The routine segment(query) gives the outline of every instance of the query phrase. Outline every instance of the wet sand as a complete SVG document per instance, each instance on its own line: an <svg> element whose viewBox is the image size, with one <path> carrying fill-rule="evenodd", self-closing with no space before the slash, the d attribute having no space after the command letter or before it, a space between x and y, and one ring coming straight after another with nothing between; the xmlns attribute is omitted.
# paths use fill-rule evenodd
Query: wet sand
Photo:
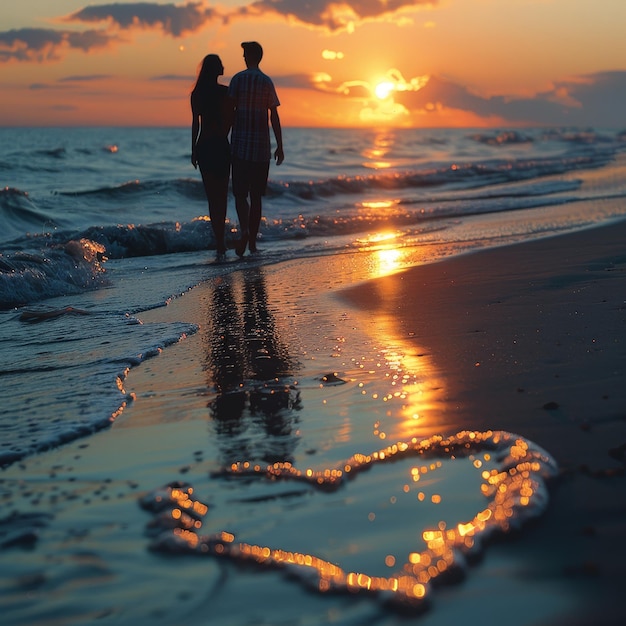
<svg viewBox="0 0 626 626"><path fill-rule="evenodd" d="M219 624L258 623L406 623L408 618L384 612L368 599L311 594L273 572L260 572L209 559L161 555L149 551L148 516L137 504L140 496L174 479L189 481L209 504L212 531L232 523L251 536L263 525L277 536L304 533L331 521L328 501L317 497L282 502L263 486L249 486L248 520L231 518L241 505L232 483L215 482L210 474L243 450L284 455L298 465L330 466L356 452L368 452L394 440L471 430L507 430L532 440L554 456L560 468L547 512L524 531L492 544L461 584L438 589L430 611L407 622L434 626L453 624L622 624L626 615L620 596L626 559L623 537L625 528L626 370L626 225L622 223L579 233L477 253L377 278L375 253L293 261L257 271L252 261L241 264L260 286L251 302L264 313L255 323L273 329L276 351L294 363L286 378L298 384L304 403L279 425L245 421L221 429L209 406L214 399L211 340L221 279L209 281L162 309L143 314L142 321L180 320L198 323L201 331L131 371L125 385L137 397L109 430L26 460L0 473L5 526L0 553L0 606L11 624L85 623L97 618L103 623L128 624L149 618L154 625L186 622ZM380 398L393 388L395 372L412 373L406 398ZM355 498L387 496L386 488L376 483ZM321 376L336 372L347 385L321 385ZM446 495L463 498L463 488L452 484ZM233 294L246 282L234 277ZM351 506L339 493L337 505Z"/></svg>
<svg viewBox="0 0 626 626"><path fill-rule="evenodd" d="M626 223L622 223L524 244L494 249L416 268L345 290L341 295L360 308L394 318L398 332L421 349L426 345L447 386L440 391L446 406L446 419L455 429L471 423L480 428L504 427L524 434L553 453L565 469L585 465L596 471L612 464L606 452L625 435L626 395L623 383L626 377Z"/></svg>

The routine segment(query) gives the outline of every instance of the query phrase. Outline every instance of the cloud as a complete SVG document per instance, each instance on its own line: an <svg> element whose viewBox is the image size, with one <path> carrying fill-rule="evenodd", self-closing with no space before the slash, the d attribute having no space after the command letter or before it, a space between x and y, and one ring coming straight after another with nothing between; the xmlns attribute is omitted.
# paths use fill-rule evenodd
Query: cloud
<svg viewBox="0 0 626 626"><path fill-rule="evenodd" d="M397 69L389 69L386 74L382 83L372 84L367 81L359 80L345 81L339 84L334 84L331 76L323 71L312 75L302 75L301 80L308 80L308 86L323 92L339 95L353 99L370 100L381 99L378 95L380 87L385 86L385 94L391 94L396 92L419 91L429 81L429 76L418 76L407 81Z"/></svg>
<svg viewBox="0 0 626 626"><path fill-rule="evenodd" d="M19 61L36 61L41 62L55 60L59 60L67 50L76 49L86 52L94 49L106 47L118 38L100 30L89 30L81 32L38 28L24 28L0 32L0 62Z"/></svg>
<svg viewBox="0 0 626 626"><path fill-rule="evenodd" d="M326 74L321 73L317 74L302 73L300 74L287 74L275 76L272 79L277 88L309 89L316 88L319 81L330 80L330 77Z"/></svg>
<svg viewBox="0 0 626 626"><path fill-rule="evenodd" d="M560 95L565 94L572 99L571 113L583 123L587 124L586 118L592 112L596 120L593 124L611 127L625 127L623 108L626 101L626 71L610 71L580 76L566 81L562 81L556 84L555 89Z"/></svg>
<svg viewBox="0 0 626 626"><path fill-rule="evenodd" d="M195 2L189 1L184 4L158 4L154 2L112 3L87 6L67 16L58 19L62 22L93 24L103 24L103 29L79 31L59 29L27 28L0 32L0 63L12 61L34 62L58 61L70 50L80 50L84 52L106 47L113 42L124 41L114 32L136 29L157 29L175 38L199 31L208 23L214 21L227 22L231 19L260 17L264 15L275 15L284 17L306 26L324 29L333 32L344 30L353 31L356 26L364 21L392 16L403 10L434 4L437 0L321 0L257 0L247 5L229 10L212 8L206 0ZM343 53L327 50L325 59L342 59Z"/></svg>
<svg viewBox="0 0 626 626"><path fill-rule="evenodd" d="M57 80L62 83L67 82L89 82L110 79L108 78L112 78L112 75L98 74L91 75L76 75L63 77Z"/></svg>
<svg viewBox="0 0 626 626"><path fill-rule="evenodd" d="M283 75L274 76L272 80L277 87L282 88L305 89L311 89L330 94L339 95L355 99L367 99L371 97L372 91L368 82L356 80L344 82L340 84L334 84L331 76L324 72L318 72L314 73L307 73Z"/></svg>
<svg viewBox="0 0 626 626"><path fill-rule="evenodd" d="M351 32L360 23L367 20L376 19L392 15L403 9L415 8L421 6L433 6L438 0L311 0L307 1L299 0L258 0L239 10L239 14L251 16L259 14L272 13L296 20L302 24L326 29L334 32L344 30Z"/></svg>
<svg viewBox="0 0 626 626"><path fill-rule="evenodd" d="M344 58L344 53L340 51L336 51L327 49L324 49L321 54L324 60L340 60Z"/></svg>
<svg viewBox="0 0 626 626"><path fill-rule="evenodd" d="M588 126L614 128L624 128L623 104L626 100L626 71L616 71L576 76L556 82L550 89L530 97L492 96L481 96L465 86L439 76L419 76L406 80L398 70L390 69L379 84L356 80L338 83L327 73L289 75L275 78L275 84L288 88L312 89L336 96L361 101L364 115L370 115L380 120L383 113L386 119L400 122L418 119L423 120L425 116L457 116L465 113L464 119L484 120L487 124L496 120L515 126Z"/></svg>
<svg viewBox="0 0 626 626"><path fill-rule="evenodd" d="M166 74L168 75L160 75L151 77L149 80L154 82L183 81L187 82L194 81L196 77L189 75Z"/></svg>
<svg viewBox="0 0 626 626"><path fill-rule="evenodd" d="M550 90L525 98L500 96L484 97L471 92L468 88L439 77L431 77L427 85L419 91L396 94L396 99L411 111L424 113L440 111L447 108L469 112L486 119L497 117L513 124L562 126L567 125L615 127L624 127L623 104L626 99L626 71L613 71L579 76L556 82Z"/></svg>
<svg viewBox="0 0 626 626"><path fill-rule="evenodd" d="M436 4L437 0L260 0L229 10L212 8L206 0L196 2L189 1L184 4L158 4L153 2L113 3L88 6L65 17L63 21L87 23L105 23L124 30L136 28L158 29L174 37L196 32L209 22L219 20L225 23L240 18L252 18L267 15L277 15L304 25L336 32L344 30L352 31L363 21L390 17L403 10Z"/></svg>
<svg viewBox="0 0 626 626"><path fill-rule="evenodd" d="M37 90L43 90L55 88L56 86L46 83L33 83L29 85L28 89L36 91Z"/></svg>
<svg viewBox="0 0 626 626"><path fill-rule="evenodd" d="M45 90L49 89L56 90L70 90L75 88L77 84L81 84L109 79L113 77L112 75L98 74L91 75L77 75L62 77L51 83L31 83L27 88L31 90Z"/></svg>
<svg viewBox="0 0 626 626"><path fill-rule="evenodd" d="M123 29L139 28L158 29L174 37L196 32L208 22L214 19L222 19L221 15L214 9L202 2L189 2L183 5L146 3L141 2L124 4L116 3L88 6L62 19L69 22L96 23L105 22Z"/></svg>

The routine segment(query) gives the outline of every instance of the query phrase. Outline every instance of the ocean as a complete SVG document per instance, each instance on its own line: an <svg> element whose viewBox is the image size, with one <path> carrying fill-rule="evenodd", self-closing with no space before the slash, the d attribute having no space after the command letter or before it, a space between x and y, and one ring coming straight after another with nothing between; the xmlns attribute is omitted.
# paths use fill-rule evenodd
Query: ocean
<svg viewBox="0 0 626 626"><path fill-rule="evenodd" d="M143 325L137 317L141 312L164 305L208 278L241 269L232 250L229 264L214 265L215 247L200 177L190 164L189 131L183 128L1 128L0 133L0 345L4 356L0 370L3 403L0 409L0 461L2 465L108 426L131 400L122 390L129 369L196 330L188 324ZM626 131L559 129L491 130L363 130L285 128L285 162L279 168L272 163L256 264L268 265L288 259L380 249L405 250L400 266L429 262L489 246L499 246L600 224L626 214L626 183L617 168L626 148ZM90 315L72 314L72 334L59 334L55 326L26 319L24 313L58 310L68 307ZM229 198L227 239L232 246L238 235L233 198Z"/></svg>

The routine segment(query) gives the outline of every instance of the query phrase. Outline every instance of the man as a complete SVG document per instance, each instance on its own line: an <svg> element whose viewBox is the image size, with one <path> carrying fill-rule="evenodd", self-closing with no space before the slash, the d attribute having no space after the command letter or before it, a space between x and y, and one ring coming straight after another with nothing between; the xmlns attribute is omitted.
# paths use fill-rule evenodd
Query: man
<svg viewBox="0 0 626 626"><path fill-rule="evenodd" d="M243 256L247 245L251 253L257 252L256 240L260 225L262 208L262 197L265 193L268 179L271 150L268 116L273 130L277 145L274 156L278 166L284 161L281 124L277 109L280 104L272 80L258 68L264 52L258 42L245 42L241 44L247 69L236 74L230 82L229 95L235 108L235 115L231 138L232 166L232 186L241 233L241 238L236 248L237 256Z"/></svg>

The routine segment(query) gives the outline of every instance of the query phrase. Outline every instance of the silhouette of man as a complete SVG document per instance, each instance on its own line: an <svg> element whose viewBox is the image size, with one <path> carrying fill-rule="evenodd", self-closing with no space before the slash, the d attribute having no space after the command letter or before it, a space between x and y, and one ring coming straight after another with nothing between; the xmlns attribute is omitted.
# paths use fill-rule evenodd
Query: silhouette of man
<svg viewBox="0 0 626 626"><path fill-rule="evenodd" d="M236 248L237 256L243 256L247 245L251 253L257 252L256 240L260 225L262 209L262 197L266 191L271 155L271 148L268 117L274 134L277 146L274 157L278 166L284 161L281 124L277 108L280 104L275 88L271 79L258 68L263 56L263 49L258 42L242 42L243 54L247 69L234 75L229 85L229 95L235 108L235 115L231 137L232 165L232 186L241 233L241 238Z"/></svg>

